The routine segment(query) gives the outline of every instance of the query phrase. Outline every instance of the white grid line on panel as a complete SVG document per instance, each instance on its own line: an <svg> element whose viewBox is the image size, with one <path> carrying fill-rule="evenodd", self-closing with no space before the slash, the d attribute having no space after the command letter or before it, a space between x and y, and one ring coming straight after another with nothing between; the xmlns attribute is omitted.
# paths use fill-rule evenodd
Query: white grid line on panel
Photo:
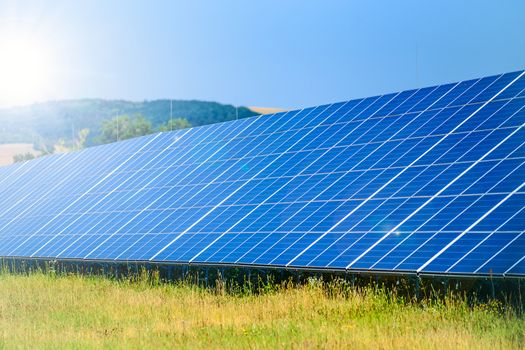
<svg viewBox="0 0 525 350"><path fill-rule="evenodd" d="M289 152L287 154L309 153L315 151L320 151L332 149L339 149L343 150L351 146L367 146L375 144L380 146L386 142L399 142L411 140L423 140L432 137L440 137L446 134L433 134L431 135L417 136L404 138L394 139L386 141L377 141L362 143L354 143L342 146L322 147ZM250 159L263 156L264 157L271 157L281 154L279 153L269 153L267 154L260 154L255 156L227 158L210 162L208 164L220 163L224 161L234 161ZM486 129L478 129L471 131L465 131L454 133L452 135L467 135L476 132L484 132L488 131L512 129L517 126L507 126L505 127L501 127ZM198 162L194 163L187 163L177 164L176 166L156 167L149 169L151 171L170 169L183 166L198 166L203 164L203 162ZM271 176L258 179L277 179L291 177L296 177L301 175L288 175L286 176ZM367 168L366 171L371 170L382 170L402 168L405 166L393 166L395 167L372 168ZM333 174L337 173L337 171L330 172L319 172L304 174L300 176L310 175ZM163 189L168 189L176 186L171 185L170 186L166 186L150 187L152 188ZM236 180L227 180L225 181L214 181L215 184L238 181ZM131 173L135 172L131 170L122 172L123 174L127 173ZM414 167L422 167L426 165L416 165ZM354 170L357 172L362 172L366 170ZM126 190L116 191L114 192L125 192ZM451 164L449 163L435 163L438 164ZM104 192L91 192L94 193L106 193ZM455 165L462 162L454 162ZM354 171L344 171L347 172L354 172Z"/></svg>
<svg viewBox="0 0 525 350"><path fill-rule="evenodd" d="M14 249L16 250L20 245L22 245L47 226L60 215L64 212L70 207L74 204L86 194L91 190L88 190L74 201L72 202L58 214L47 223L44 225L40 227L40 229L33 233L25 240L18 246ZM91 187L91 188L95 188L97 186L119 169L122 166L126 163L132 158L134 154L118 166L112 171L105 176L101 180ZM144 148L151 142L156 139L159 135L160 134L158 134L153 137L136 152L137 153Z"/></svg>
<svg viewBox="0 0 525 350"><path fill-rule="evenodd" d="M384 106L388 105L391 101L399 95L400 94L397 94L391 98L385 103L379 107L376 111L377 111L381 110ZM352 119L354 119L360 117L358 116L369 108L382 96L380 96L357 115ZM252 211L239 220L234 225L230 227L233 228L245 218L253 212L255 210L252 210ZM347 111L344 115L339 118L342 119L347 115L352 112L353 109L360 105L358 104L351 109L351 110ZM365 119L358 125L354 128L353 128L352 132L355 130L367 120ZM292 181L296 176L292 178L280 188L282 188ZM260 242L250 249L250 251L257 247L263 241L260 241ZM245 255L249 253L250 252L247 252L236 261L238 261L244 257ZM272 209L270 208L269 208L265 213ZM306 178L303 182L303 183L308 180ZM257 205L258 208L261 205ZM318 158L320 159L322 155ZM202 252L198 254L200 255ZM278 191L273 191L275 192L279 191L277 190ZM271 206L274 207L275 205ZM208 249L208 247L205 248ZM193 257L192 262L194 258ZM229 229L228 232L230 231Z"/></svg>
<svg viewBox="0 0 525 350"><path fill-rule="evenodd" d="M422 98L425 98L427 95L424 96ZM253 250L254 248L250 249L250 251ZM271 208L266 211L268 212L268 210L271 210ZM285 209L283 209L283 211L286 210L286 208ZM334 211L337 210L337 208L336 209L334 209ZM248 254L249 252L246 253L245 255ZM276 242L276 244L280 242ZM378 137L379 135L375 136ZM341 190L342 192L344 189ZM306 202L308 204L309 202ZM350 184L348 186L350 186ZM342 202L341 204L343 204ZM311 215L313 215L313 213ZM299 239L301 239L301 237ZM242 256L241 259L242 259ZM330 173L330 174L332 174ZM303 182L304 183L304 181ZM299 225L301 225L299 224ZM377 150L377 149L376 149ZM357 179L356 180L357 180ZM326 190L325 190L326 191ZM323 191L324 192L324 191ZM310 201L311 202L311 201ZM310 232L310 231L309 231ZM304 236L304 235L303 235ZM284 237L283 237L284 238Z"/></svg>
<svg viewBox="0 0 525 350"><path fill-rule="evenodd" d="M494 206L482 216L479 218L465 230L461 234L456 237L438 252L416 270L418 273L422 270L438 257L457 241L467 233L486 217L495 210L513 195L515 194L525 186L525 182L519 186L512 192L505 197Z"/></svg>
<svg viewBox="0 0 525 350"><path fill-rule="evenodd" d="M90 194L92 189L102 183L106 179L116 173L118 169L129 161L133 157L138 154L140 154L142 149L143 149L152 142L163 133L158 133L158 134L136 151L130 153L130 157L129 157L123 162L118 166L108 173L103 179L99 181L89 189L80 194L73 203L72 203L62 211L55 216L57 217L66 214L68 208L76 202L85 195ZM82 218L84 214L79 215L71 222L38 248L37 250L32 253L31 257L35 256L41 250L55 240L56 236L57 237L73 224ZM114 191L109 191L103 197L99 199L97 203L98 203L111 194ZM117 155L120 148L118 148L112 155L113 157ZM92 209L96 203L93 205L92 203L88 202ZM120 183L115 189L119 188L123 183ZM94 176L93 179L96 180L100 177ZM55 219L51 219L48 224L54 220ZM152 161L156 158L154 158L149 161ZM81 238L84 235L80 235ZM50 226L51 228L54 226Z"/></svg>
<svg viewBox="0 0 525 350"><path fill-rule="evenodd" d="M524 260L525 260L525 255L522 255L524 256L517 261L509 268L502 274L505 275L507 274L520 263ZM525 233L525 231L523 231L522 234Z"/></svg>
<svg viewBox="0 0 525 350"><path fill-rule="evenodd" d="M121 252L117 258L117 259L123 254L135 245L138 241L130 245L125 251ZM178 192L170 195L170 197L166 199L163 195L157 199L161 199L165 201L174 196L178 195ZM195 168L188 174L186 174L184 178L180 179L178 183L182 181L187 177L193 173L197 168ZM273 121L272 122L271 124L278 122L281 118L288 114L288 112L280 116L277 120ZM249 123L241 132L248 128L250 125L254 123L256 118L252 120ZM235 130L229 130L228 133L229 134L233 133L237 130L233 129ZM215 153L208 157L209 158L213 157L217 152L213 152ZM203 164L208 165L205 161L204 163L200 163ZM231 138L228 138L228 140L227 144ZM198 170L202 172L202 168ZM139 224L135 223L134 226ZM157 200L153 201L157 203ZM154 229L154 227L150 230L150 231ZM295 112L290 112L293 113Z"/></svg>
<svg viewBox="0 0 525 350"><path fill-rule="evenodd" d="M357 206L348 213L334 225L322 235L315 240L305 248L298 254L286 264L286 267L290 265L297 259L318 242L331 232L341 223L361 207L376 194L382 190L391 182L396 178L402 174L410 165L404 169L400 171L397 176L393 177L389 182L382 186L376 191L362 202L361 204ZM435 104L439 101L449 93L455 89L460 83L456 83L455 85L451 86L451 88L442 95L435 101L425 109L426 110L421 111L419 115L421 115L427 111Z"/></svg>
<svg viewBox="0 0 525 350"><path fill-rule="evenodd" d="M28 181L22 186L11 194L2 198L8 203L13 201L10 200L17 195L19 191L27 187L29 190L34 185ZM34 195L34 191L30 191L23 196L24 197L19 198L8 208L3 210L2 216L4 216L13 208L18 204L24 201L28 196ZM51 163L46 166L46 168L42 169L40 174L45 171L47 171L49 167L51 167L62 158L65 154L61 154L61 155L55 158ZM20 178L31 170L35 166L32 166L25 172L19 175L15 181ZM68 163L67 163L60 168L66 167ZM32 162L25 162L24 164L31 163ZM0 227L0 232L2 229Z"/></svg>
<svg viewBox="0 0 525 350"><path fill-rule="evenodd" d="M266 202L271 196L266 198L262 202L257 204L254 208L235 223L227 230L218 237L190 259L190 262L194 261L194 260L210 247L217 241L239 224L243 220L247 217L262 205L266 203ZM341 119L350 114L356 107L360 105L359 103L353 107L342 116L339 118ZM283 188L291 182L297 176L295 176L285 183L278 189L274 193L278 191ZM379 109L380 109L389 103L393 99L399 95L396 95L382 105ZM360 114L367 110L375 101L370 105L368 106L357 115L354 118L358 118ZM364 119L361 123L356 126L352 131L357 129L361 125L363 124L366 119ZM322 155L317 158L319 159L332 148L328 148ZM297 175L300 176L306 168ZM319 135L315 138L317 138L321 135ZM343 105L341 108L345 106ZM336 113L337 111L333 112ZM329 117L329 116L324 119Z"/></svg>
<svg viewBox="0 0 525 350"><path fill-rule="evenodd" d="M430 221L436 216L446 209L447 207L455 201L452 200L429 218L417 228L414 232L410 234L382 257L372 266L369 268L372 268L380 262L384 258L399 246L418 232L422 232L418 230L425 225ZM421 244L400 262L397 264L395 268L399 267L401 265L414 254L417 252L440 233L446 233L447 231L443 229L447 226L442 227L439 231L433 232L432 236L430 237ZM475 205L478 201L482 199L482 195L474 201L468 206L446 223L452 222L456 219L469 209ZM496 187L510 175L510 172L509 174L492 186L491 189ZM494 193L490 193L490 195L494 195ZM460 194L457 198L461 198Z"/></svg>
<svg viewBox="0 0 525 350"><path fill-rule="evenodd" d="M120 257L121 256L134 246L142 237L134 243L130 245L127 249L120 253L115 259L119 259ZM276 123L287 115L288 115L288 112L283 114L277 119L271 123L270 122L270 126ZM221 176L231 168L235 165L233 164L225 170L220 174L217 177ZM162 223L159 223L159 224L152 228L147 232L143 235L145 235L151 232L156 227ZM177 195L180 190L179 188L179 191L178 191L170 196L171 199L172 197ZM250 123L246 128L241 131L243 131L247 129L253 123ZM188 173L183 179L179 180L179 182L191 174L191 171L189 175ZM187 199L186 202L190 199L194 197L196 194L194 194L191 198ZM192 218L189 218L184 221L184 223L190 219ZM188 207L188 209L189 209L193 207ZM267 128L269 127L268 125Z"/></svg>
<svg viewBox="0 0 525 350"><path fill-rule="evenodd" d="M20 212L8 222L4 226L0 227L0 232L12 223L21 217L32 208L38 204L39 204L41 200L45 199L48 194L51 193L58 188L64 183L68 180L76 175L76 172L71 172L66 176L61 179L58 183L56 183L36 200L32 202L29 206L25 207L22 212ZM29 193L14 203L7 209L3 213L8 213L11 209L15 208L18 204L22 203L27 197L31 196L31 191ZM60 168L56 169L57 173L60 169L64 168L78 158L78 154L74 155L76 156L69 157L68 161L60 166Z"/></svg>
<svg viewBox="0 0 525 350"><path fill-rule="evenodd" d="M520 75L513 80L497 93L493 97L487 101L475 111L468 117L461 122L450 132L435 144L428 149L411 164L412 165L428 153L444 140L445 140L447 136L451 134L458 129L481 110L488 104L520 78L525 74L523 71ZM381 242L394 232L405 222L413 216L428 204L436 196L434 196L417 209L404 220L392 229L385 235L373 244L356 258L346 266L349 268L356 262L360 259ZM450 183L441 189L437 194L441 193L446 189L467 171L464 171ZM471 166L467 169L470 170ZM385 187L389 184L387 183Z"/></svg>
<svg viewBox="0 0 525 350"><path fill-rule="evenodd" d="M491 150L482 157L477 160L466 169L451 182L454 182L465 173L481 162L494 150L502 144L517 132L519 128L509 135ZM399 246L411 237L415 233L412 233L396 245L391 249L373 265L369 268L373 268L387 256ZM448 205L455 200L452 200L444 207L430 217L413 232L419 232L419 229L432 219L448 206ZM452 184L450 183L433 197L438 198L442 198L444 197L439 195L448 188ZM474 185L478 181L476 181L462 191L457 197L461 196L470 188ZM488 172L495 168L506 159L501 159L486 172ZM475 147L480 143L486 138L490 136L489 133L485 138L481 140L475 145L470 148L466 153L467 153ZM507 120L511 118L517 113L523 109L522 108L506 119L503 123ZM409 219L408 217L404 222L402 222L398 225L396 230ZM425 241L421 246L422 246L429 241ZM431 196L428 200L429 201L433 199ZM444 171L451 167L450 166L443 170ZM493 186L492 185L491 189L495 187L497 184ZM414 254L419 248L413 251ZM507 174L504 179L509 175L511 174ZM482 179L480 177L478 180ZM400 264L404 262L403 260ZM409 258L410 256L405 257ZM494 114L498 112L496 111ZM504 180L502 179L500 182ZM433 238L434 236L430 237Z"/></svg>
<svg viewBox="0 0 525 350"><path fill-rule="evenodd" d="M186 229L171 242L149 259L150 261L153 260L160 254L170 246L182 235L187 232L193 227L201 221L223 203L236 193L247 184L251 180L247 180L247 181L223 199L220 203L216 205ZM274 159L252 177L252 180L256 176L261 173L278 159L282 156L278 156ZM309 134L313 129L312 129L292 145L289 148L289 149L299 142ZM318 115L332 106L333 105L326 106L326 108L316 114ZM304 118L311 114L315 109L314 109L307 114ZM339 109L344 106L344 104L339 107ZM336 109L331 115L337 111ZM286 151L282 153L283 155Z"/></svg>
<svg viewBox="0 0 525 350"><path fill-rule="evenodd" d="M36 159L32 161L27 161L20 164L8 175L0 179L0 185L7 181L5 180L12 179L11 183L15 183L18 179L26 174L33 168L38 166L40 163L49 160L42 157ZM65 155L62 154L55 157L49 165L53 164L56 161ZM13 179L12 177L19 172L23 173L19 174Z"/></svg>
<svg viewBox="0 0 525 350"><path fill-rule="evenodd" d="M329 249L330 247L338 242L338 240L336 240L336 241L332 243L329 247L324 250L323 252ZM344 251L341 254L333 260L332 261L332 262L338 258L340 256L345 253L348 249ZM449 168L451 166L453 166L451 165L455 163L450 163L452 164L441 172L443 172ZM444 121L441 125L436 128L436 129L440 127L442 125L446 123L448 121ZM485 89L480 92L481 93L490 86L493 84L490 84L490 85L485 88ZM323 254L321 252L316 258L311 261L313 261L319 257L319 255ZM406 186L406 185L404 186L396 192L396 193L400 191L402 188ZM453 117L455 115L451 115L449 119ZM399 207L404 204L405 203L401 203L399 206ZM469 132L466 134L469 134L473 132L473 131ZM393 198L395 194L390 197ZM362 237L358 239L359 241ZM448 91L452 91L453 87L451 90ZM462 95L458 96L458 99L460 96ZM443 108L447 108L446 106ZM472 97L474 98L477 96ZM406 167L408 168L411 166ZM472 146L471 150L473 148ZM465 137L462 139L463 140ZM393 232L395 232L394 230ZM355 225L354 226L355 228Z"/></svg>
<svg viewBox="0 0 525 350"><path fill-rule="evenodd" d="M187 134L189 129L188 129L184 131L183 130L182 134L175 139L167 146L159 152L147 162L138 169L137 172L141 170L146 168L149 164L157 160L161 155L165 158L164 152L168 150L172 146L177 143ZM117 189L124 185L131 179L133 179L133 175L132 175L123 181L118 184L117 186L107 193L95 203L90 205L90 209L85 210L87 214L91 209L95 207L113 193ZM77 243L81 239L87 234L83 233L74 241L70 243L67 247L61 250L57 255L59 256L66 250ZM83 216L78 216L76 219L58 233L59 234L63 233L64 231ZM130 196L127 200L131 199L138 193L139 189ZM37 250L32 254L37 254L39 250Z"/></svg>
<svg viewBox="0 0 525 350"><path fill-rule="evenodd" d="M372 269L384 259L415 234L426 231L419 230L426 225L430 221L439 214L455 200L453 198L447 205L436 212L421 224L406 237L402 241L398 243L385 254L375 263L370 267ZM415 249L399 263L396 267L402 264L428 242L435 237L438 232L449 232L443 229L436 232L431 233L435 233L427 240ZM467 191L470 187L476 184L480 178L473 183L468 187L460 194L456 196L450 196L458 198L461 197L465 197L468 195L463 195L463 192ZM496 184L492 186L490 190L498 185L509 176L513 173L511 172ZM491 192L490 195L505 195L509 193L497 193ZM498 166L502 162L499 162L490 169L493 169ZM480 196L484 194L476 194L476 196ZM443 196L438 198L444 198ZM469 206L465 210L471 207ZM474 201L471 205L475 203Z"/></svg>
<svg viewBox="0 0 525 350"><path fill-rule="evenodd" d="M422 247L424 246L437 235L438 231L432 235L429 239L425 240L419 247L415 249L407 256L400 262L393 268L395 269L397 268L402 264L408 259ZM431 220L446 208L448 205L442 208L431 216L424 222L417 227L413 232L419 232L419 229L427 224ZM378 261L380 261L389 254L401 244L406 240L416 233L412 233L401 242L393 248ZM507 136L507 138L503 140L497 145L492 149L488 152L491 152L502 144L514 134L516 133L518 129L516 129L515 132ZM492 187L493 189L497 184ZM489 155L487 153L485 156ZM449 204L453 202L452 200ZM504 179L500 180L501 181Z"/></svg>
<svg viewBox="0 0 525 350"><path fill-rule="evenodd" d="M159 197L155 200L154 200L148 205L144 208L131 219L129 220L123 225L120 227L124 227L130 223L143 212L148 208L155 204L161 197ZM232 139L231 139L220 147L210 155L209 155L207 159L210 159L220 152L224 147L226 147ZM199 167L196 167L177 182L179 183L199 169ZM130 249L134 245L130 245L130 246L116 257L115 260L119 259L119 257ZM246 125L240 132L242 132L255 122L256 118ZM86 258L91 254L99 248L94 249L89 253L85 255ZM206 164L205 160L202 164ZM204 189L204 188L200 190L202 191Z"/></svg>
<svg viewBox="0 0 525 350"><path fill-rule="evenodd" d="M352 171L354 169L365 160L381 147L379 147L369 154L364 158L353 166L349 171L345 172L344 173L343 175L347 173ZM264 252L258 256L262 256L274 246L280 242L282 242L280 241L286 237L284 235L281 239L276 242ZM314 212L313 212L294 227L295 228L299 227L299 226L307 220L313 215L316 213ZM309 204L312 203L312 199L311 201L307 201L303 207L299 209L298 210L290 219L298 213L303 209ZM256 245L237 260L238 261L241 259L250 252L258 246ZM315 198L317 198L327 191L331 186L324 190L319 193ZM381 107L380 106L379 110L389 103L393 99L399 95L397 95L387 102ZM416 90L413 94L407 97L401 104L413 96L418 90ZM285 225L288 220L287 220L281 224L274 232L284 225ZM397 131L396 134L392 135L391 138L393 137L403 130L405 128L403 128ZM324 178L317 182L317 184L318 184L323 181L326 177L326 175ZM302 236L297 239L294 243L303 238L304 234ZM381 159L377 160L375 164L385 157L386 155L381 158ZM276 259L280 257L280 255L277 256L277 257L272 260L272 262ZM368 182L369 183L375 179L375 177ZM367 185L362 185L361 189L365 187ZM359 124L354 130L358 128L361 124ZM387 139L385 143L389 141L391 139ZM293 228L290 232L295 232ZM270 207L267 211L267 212L272 209ZM287 209L289 206L288 207L283 209L283 211ZM283 253L287 251L287 249L282 252ZM424 98L428 95L426 95L421 98ZM378 174L376 177L381 175L382 174ZM342 202L341 205L345 203L346 202ZM294 245L292 244L291 243L290 247ZM381 134L379 134L375 137L377 137ZM329 174L333 174L333 172L331 173L327 173ZM335 181L338 181L342 176L337 180ZM304 183L308 179L305 179ZM282 205L282 202L278 203ZM347 187L351 185L350 183ZM377 125L377 123L373 125ZM337 208L333 210L337 210ZM261 243L263 242L259 242L259 244ZM343 188L341 191L344 190ZM387 153L388 154L391 152ZM312 185L315 186L317 185ZM273 207L276 205L272 206ZM339 205L338 208L340 207Z"/></svg>
<svg viewBox="0 0 525 350"><path fill-rule="evenodd" d="M448 268L445 272L449 272L465 259L474 251L490 238L495 234L500 233L499 229L505 225L511 220L525 210L525 207L515 213L493 231L489 233L486 237L479 242Z"/></svg>

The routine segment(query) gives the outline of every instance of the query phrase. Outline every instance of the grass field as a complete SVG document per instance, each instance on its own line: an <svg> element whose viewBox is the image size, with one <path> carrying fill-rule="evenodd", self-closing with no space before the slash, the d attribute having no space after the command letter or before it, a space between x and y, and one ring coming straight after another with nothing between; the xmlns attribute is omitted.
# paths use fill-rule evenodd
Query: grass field
<svg viewBox="0 0 525 350"><path fill-rule="evenodd" d="M496 303L469 306L464 298L451 296L441 301L422 300L418 302L405 300L393 292L371 287L356 290L343 283L322 284L314 279L304 286L269 285L265 292L256 294L242 288L233 293L226 293L223 288L207 289L184 283L163 285L145 277L137 281L116 281L100 277L64 276L36 273L26 276L0 273L0 348L33 348L46 349L69 348L105 348L148 349L167 348L208 349L213 348L236 349L312 348L419 349L494 349L525 348L525 321L512 311Z"/></svg>

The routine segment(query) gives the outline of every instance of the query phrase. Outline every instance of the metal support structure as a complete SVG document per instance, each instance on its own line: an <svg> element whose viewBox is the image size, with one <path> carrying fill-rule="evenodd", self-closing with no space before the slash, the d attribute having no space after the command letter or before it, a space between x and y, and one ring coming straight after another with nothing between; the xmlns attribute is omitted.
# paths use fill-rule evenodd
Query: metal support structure
<svg viewBox="0 0 525 350"><path fill-rule="evenodd" d="M169 282L173 281L173 268L172 266L168 266L167 269L167 278Z"/></svg>
<svg viewBox="0 0 525 350"><path fill-rule="evenodd" d="M415 278L415 296L417 301L421 300L420 299L420 278L421 277L417 276Z"/></svg>

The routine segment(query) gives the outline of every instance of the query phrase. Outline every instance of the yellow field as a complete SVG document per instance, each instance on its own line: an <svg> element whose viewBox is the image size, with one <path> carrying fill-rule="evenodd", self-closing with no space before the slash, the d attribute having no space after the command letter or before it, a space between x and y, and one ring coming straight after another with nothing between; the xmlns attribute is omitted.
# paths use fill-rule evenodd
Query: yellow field
<svg viewBox="0 0 525 350"><path fill-rule="evenodd" d="M262 115L266 114L270 114L286 111L286 109L277 108L263 107L247 107L251 110L256 113L262 114Z"/></svg>
<svg viewBox="0 0 525 350"><path fill-rule="evenodd" d="M19 144L0 144L0 166L11 164L13 163L13 156L17 154L21 154L30 153L34 154L35 156L41 153L33 149L33 144L27 144L21 143Z"/></svg>
<svg viewBox="0 0 525 350"><path fill-rule="evenodd" d="M145 279L137 282L118 282L98 277L81 277L77 276L57 277L37 273L29 276L16 276L5 273L0 275L0 348L29 348L50 349L65 348L180 349L272 349L279 348L300 349L305 348L384 349L493 349L525 348L525 321L510 311L502 314L497 305L480 305L470 308L462 298L449 298L443 302L408 302L391 293L371 288L357 290L341 285L322 286L318 281L302 287L277 286L258 296L252 293L226 293L220 288L213 290L182 284L175 285L157 284Z"/></svg>

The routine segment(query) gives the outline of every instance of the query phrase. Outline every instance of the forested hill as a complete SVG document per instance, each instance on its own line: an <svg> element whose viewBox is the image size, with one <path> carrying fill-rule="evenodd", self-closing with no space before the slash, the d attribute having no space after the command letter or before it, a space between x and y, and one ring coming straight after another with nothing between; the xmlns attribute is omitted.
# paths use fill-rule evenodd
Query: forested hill
<svg viewBox="0 0 525 350"><path fill-rule="evenodd" d="M62 140L66 143L75 138L79 130L90 129L86 145L93 144L100 134L102 122L114 118L118 115L132 117L141 115L151 123L152 129L156 129L167 123L170 119L170 100L158 100L139 102L116 100L90 99L81 99L79 100L68 100L39 103L28 106L0 109L0 143L19 143L54 144ZM181 118L186 119L191 126L195 126L249 117L258 114L245 107L234 108L234 106L211 102L191 100L193 101L172 100L172 113L173 119Z"/></svg>

